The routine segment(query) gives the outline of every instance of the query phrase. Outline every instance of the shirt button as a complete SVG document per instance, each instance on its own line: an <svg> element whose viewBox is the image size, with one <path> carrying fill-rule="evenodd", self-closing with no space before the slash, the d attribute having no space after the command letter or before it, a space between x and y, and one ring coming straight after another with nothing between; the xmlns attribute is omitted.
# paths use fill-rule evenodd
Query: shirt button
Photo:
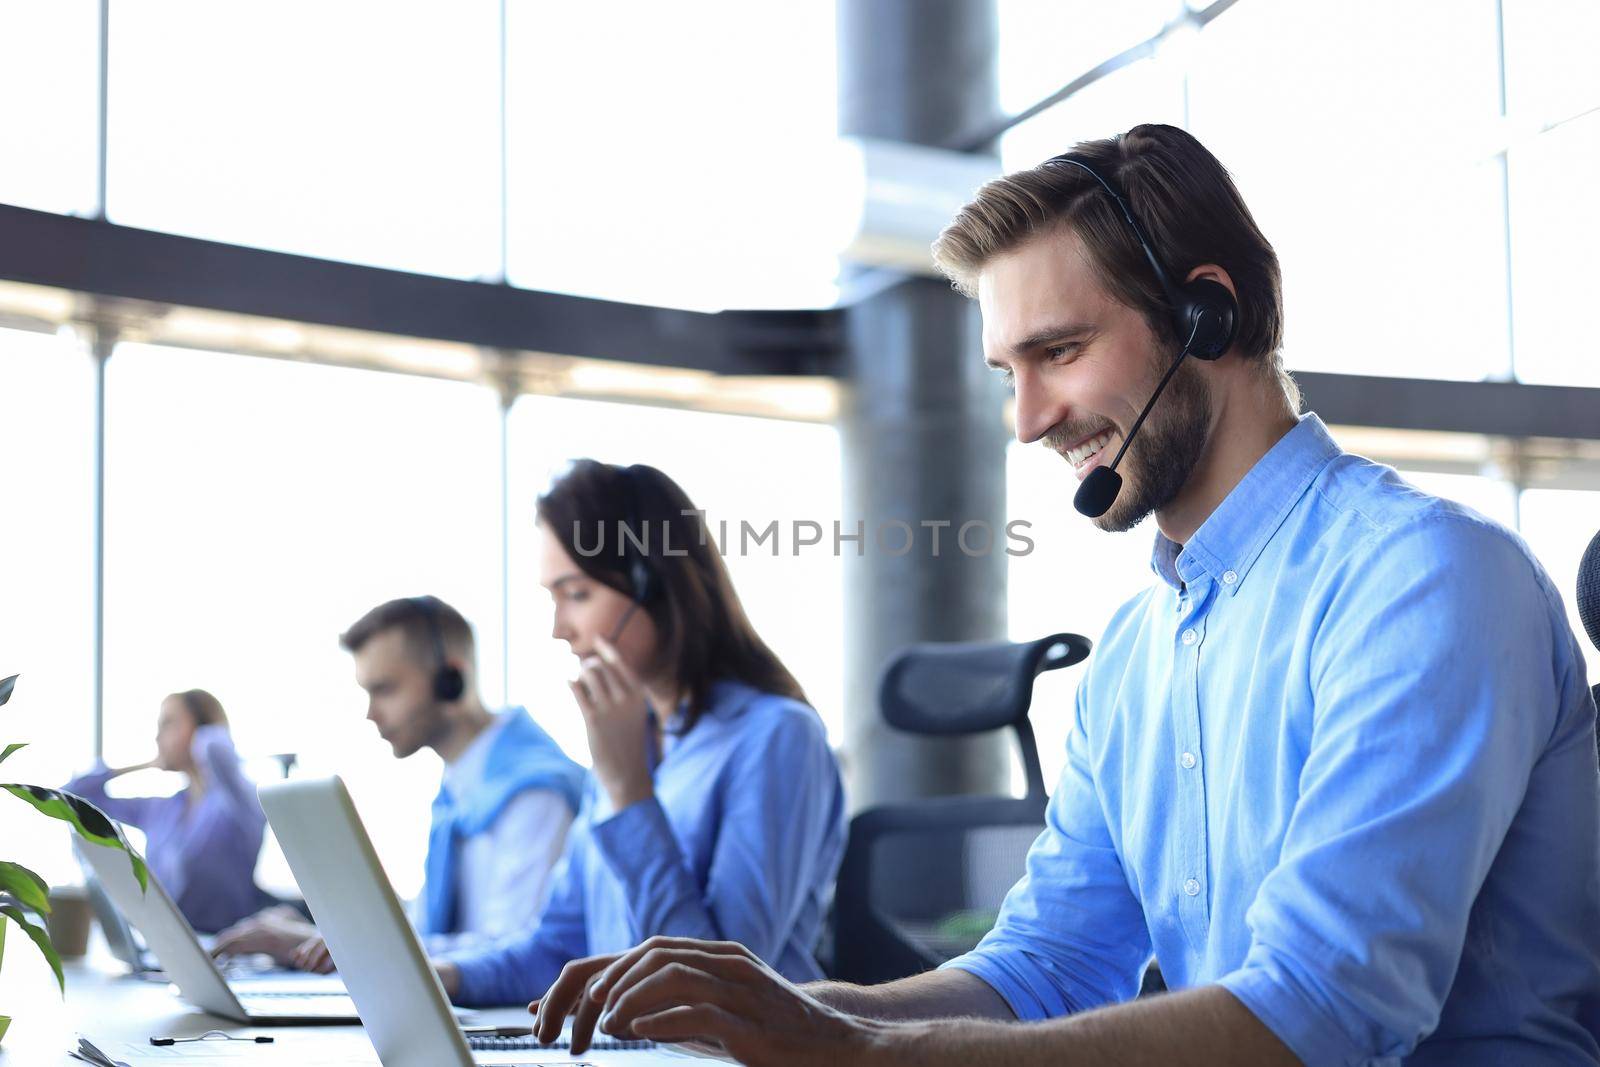
<svg viewBox="0 0 1600 1067"><path fill-rule="evenodd" d="M1188 769L1192 769L1197 765L1197 760L1193 753L1185 751L1180 758L1180 762L1183 768Z"/></svg>
<svg viewBox="0 0 1600 1067"><path fill-rule="evenodd" d="M1236 572L1232 570L1226 570L1222 576L1222 580L1224 584L1229 585L1236 583L1238 576Z"/></svg>
<svg viewBox="0 0 1600 1067"><path fill-rule="evenodd" d="M1183 631L1181 637L1183 645L1190 646L1195 644L1198 638L1196 632L1192 627Z"/></svg>
<svg viewBox="0 0 1600 1067"><path fill-rule="evenodd" d="M1200 890L1200 883L1195 879L1192 878L1185 881L1183 888L1185 893L1191 897L1199 895Z"/></svg>

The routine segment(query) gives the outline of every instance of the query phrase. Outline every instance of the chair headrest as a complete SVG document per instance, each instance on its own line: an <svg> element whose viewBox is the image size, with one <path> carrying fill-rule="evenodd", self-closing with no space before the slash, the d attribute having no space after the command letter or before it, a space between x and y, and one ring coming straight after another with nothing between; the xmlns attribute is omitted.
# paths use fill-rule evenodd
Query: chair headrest
<svg viewBox="0 0 1600 1067"><path fill-rule="evenodd" d="M1577 585L1577 600L1580 618L1590 640L1596 647L1600 649L1600 531L1590 541L1579 566Z"/></svg>
<svg viewBox="0 0 1600 1067"><path fill-rule="evenodd" d="M1093 644L1078 634L1060 633L1029 642L928 643L912 645L900 651L887 665L880 680L879 701L886 722L900 730L927 735L957 735L975 733L1011 726L1025 719L1032 700L1033 681L1039 673L1076 664L1087 657Z"/></svg>

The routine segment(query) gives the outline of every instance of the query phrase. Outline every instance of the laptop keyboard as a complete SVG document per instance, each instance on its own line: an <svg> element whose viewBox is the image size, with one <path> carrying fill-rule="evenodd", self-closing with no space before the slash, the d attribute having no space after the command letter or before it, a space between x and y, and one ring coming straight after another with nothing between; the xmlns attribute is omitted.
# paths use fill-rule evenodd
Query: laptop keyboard
<svg viewBox="0 0 1600 1067"><path fill-rule="evenodd" d="M357 1013L353 1002L348 996L323 993L253 993L237 997L242 1005L251 1015L319 1018L355 1017Z"/></svg>

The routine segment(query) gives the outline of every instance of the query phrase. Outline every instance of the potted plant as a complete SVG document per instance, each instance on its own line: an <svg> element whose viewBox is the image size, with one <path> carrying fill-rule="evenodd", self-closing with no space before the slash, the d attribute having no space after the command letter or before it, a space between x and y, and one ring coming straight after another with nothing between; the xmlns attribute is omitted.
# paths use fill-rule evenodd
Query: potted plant
<svg viewBox="0 0 1600 1067"><path fill-rule="evenodd" d="M39 919L50 911L48 887L41 877L26 867L12 861L0 861L0 956L2 960L8 924L17 926L33 941L48 961L63 992L65 985L60 959ZM18 783L0 783L0 789L26 802L46 816L66 822L82 837L97 844L119 848L126 852L141 888L146 887L148 877L144 862L130 846L119 827L101 811L86 800L59 790ZM0 680L0 706L10 700L18 675ZM12 742L0 750L0 763L26 745ZM0 1015L0 1041L4 1036L11 1019Z"/></svg>

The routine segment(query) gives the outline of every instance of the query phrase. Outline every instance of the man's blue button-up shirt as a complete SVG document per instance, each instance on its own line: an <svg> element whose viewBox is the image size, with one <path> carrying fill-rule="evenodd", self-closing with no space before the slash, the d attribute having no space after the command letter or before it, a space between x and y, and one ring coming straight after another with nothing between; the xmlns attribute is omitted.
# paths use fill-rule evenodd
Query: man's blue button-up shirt
<svg viewBox="0 0 1600 1067"><path fill-rule="evenodd" d="M1457 505L1420 493L1387 468L1340 451L1315 415L1307 415L1264 456L1183 547L1158 534L1153 566L1161 581L1116 612L1078 691L1066 766L1022 880L1009 894L995 928L972 953L950 962L990 983L1023 1020L1062 1015L1133 997L1152 952L1170 988L1222 984L1308 1064L1591 1064L1600 1062L1600 789L1593 704L1582 659L1556 591L1517 535Z"/></svg>

